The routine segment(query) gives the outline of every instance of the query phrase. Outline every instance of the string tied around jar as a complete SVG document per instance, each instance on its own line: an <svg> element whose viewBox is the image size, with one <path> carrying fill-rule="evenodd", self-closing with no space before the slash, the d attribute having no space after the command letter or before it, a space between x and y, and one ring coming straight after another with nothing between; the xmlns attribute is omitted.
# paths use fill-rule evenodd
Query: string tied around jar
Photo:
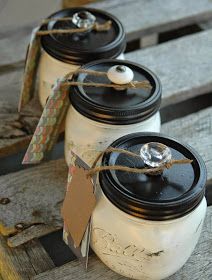
<svg viewBox="0 0 212 280"><path fill-rule="evenodd" d="M170 149L166 145L159 143L155 142L151 142L142 146L139 154L123 149L110 147L103 151L99 153L99 154L94 161L90 170L87 171L87 177L91 177L96 174L102 171L110 170L114 170L133 173L144 174L152 176L161 175L165 169L170 169L173 165L182 164L188 164L193 162L193 160L187 158L177 159L172 159ZM139 168L120 165L97 166L97 164L102 157L106 154L114 152L121 153L130 156L140 158L144 161L145 167Z"/></svg>

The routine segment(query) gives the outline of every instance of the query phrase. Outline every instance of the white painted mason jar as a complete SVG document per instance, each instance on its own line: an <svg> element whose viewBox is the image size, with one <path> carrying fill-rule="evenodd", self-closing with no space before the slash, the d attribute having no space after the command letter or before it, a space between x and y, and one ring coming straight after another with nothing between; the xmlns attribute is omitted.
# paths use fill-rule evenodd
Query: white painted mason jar
<svg viewBox="0 0 212 280"><path fill-rule="evenodd" d="M103 87L94 87L76 86L70 87L70 107L67 114L65 128L65 157L68 165L72 164L72 156L71 151L74 150L88 165L92 164L97 154L108 146L112 142L116 139L129 133L148 131L159 132L161 123L160 118L159 109L161 101L161 83L155 74L145 67L129 61L109 59L111 60L100 60L92 62L83 66L84 69L105 72L112 74L108 76L94 76L89 74L81 73L76 76L73 80L82 82L90 81L98 83L112 84L109 78L113 80L123 76L125 80L129 76L125 77L126 72L130 71L130 77L137 81L147 80L152 87L148 89L138 88L119 89Z"/></svg>
<svg viewBox="0 0 212 280"><path fill-rule="evenodd" d="M111 170L99 172L96 195L97 203L92 215L91 246L96 254L109 268L122 275L130 278L142 280L156 280L163 279L173 274L185 264L195 247L200 235L206 211L206 200L204 196L206 179L206 168L202 159L192 148L169 137L154 133L137 133L127 135L114 142L111 146L117 148L125 149L144 156L142 157L134 157L118 153L105 154L102 160L102 166L115 165L142 168L147 165L156 167L161 163L167 162L167 158L170 158L170 151L174 159L188 158L194 161L192 163L175 165L158 175L148 175ZM155 142L168 146L162 153L155 148Z"/></svg>
<svg viewBox="0 0 212 280"><path fill-rule="evenodd" d="M111 28L107 31L101 32L97 32L93 30L82 34L77 33L71 34L53 34L41 37L42 52L39 65L39 88L38 93L41 104L44 108L47 99L51 92L51 90L57 79L63 77L68 73L77 69L84 64L97 59L106 58L117 58L122 59L126 44L124 28L120 21L112 15L103 11L89 8L69 8L57 12L51 15L49 18L55 18L55 21L51 21L47 24L43 26L43 30L78 28L91 26L96 22L101 24L110 20L112 23ZM57 21L57 18L64 18L69 16L73 20Z"/></svg>

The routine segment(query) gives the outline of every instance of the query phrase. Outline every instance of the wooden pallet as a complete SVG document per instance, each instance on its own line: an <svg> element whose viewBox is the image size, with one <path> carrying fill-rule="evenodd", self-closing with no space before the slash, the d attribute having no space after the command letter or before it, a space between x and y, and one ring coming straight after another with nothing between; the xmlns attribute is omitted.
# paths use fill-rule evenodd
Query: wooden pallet
<svg viewBox="0 0 212 280"><path fill-rule="evenodd" d="M91 256L88 273L84 272L78 261L73 261L59 267L56 267L49 255L39 241L39 237L55 232L62 227L62 220L60 216L60 209L64 196L67 171L64 159L47 162L35 167L9 174L0 177L0 196L10 198L10 203L6 205L0 205L0 233L5 236L0 236L0 280L21 280L29 279L44 280L51 279L55 280L78 279L125 279L111 271L100 262L95 256ZM197 102L209 96L204 94L212 92L212 70L211 66L212 56L211 48L212 44L212 29L208 30L145 49L127 53L125 58L145 65L157 73L163 83L163 98L162 102L163 112L178 110L182 106L187 106L191 102ZM20 29L12 28L1 31L0 48L0 117L0 155L2 167L10 157L16 159L15 154L26 148L42 111L37 100L33 101L21 116L17 112L17 105L23 69L26 46L33 25L29 24ZM114 14L123 21L127 32L127 41L141 38L154 39L155 34L196 23L200 23L212 18L212 2L208 0L199 1L195 0L184 1L180 0L155 0L151 1L123 0L121 5L119 0L107 0L90 5L98 8L102 8ZM205 160L208 172L208 181L212 181L212 107L206 103L207 108L182 117L180 109L177 118L162 125L162 132L175 137L193 146ZM211 279L212 229L212 206L209 206L203 232L195 252L183 268L168 280L191 279L195 280L200 279L207 280ZM25 224L29 226L26 230L17 232L16 224ZM173 111L172 116L177 114Z"/></svg>

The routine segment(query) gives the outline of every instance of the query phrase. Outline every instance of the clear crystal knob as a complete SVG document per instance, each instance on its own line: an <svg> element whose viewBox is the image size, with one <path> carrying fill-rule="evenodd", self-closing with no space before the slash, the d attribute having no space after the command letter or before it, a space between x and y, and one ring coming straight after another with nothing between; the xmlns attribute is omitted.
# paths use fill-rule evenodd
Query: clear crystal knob
<svg viewBox="0 0 212 280"><path fill-rule="evenodd" d="M166 145L156 142L150 142L146 144L142 146L142 147L140 150L140 155L146 165L153 168L162 166L163 165L166 163L170 162L172 157L171 151Z"/></svg>
<svg viewBox="0 0 212 280"><path fill-rule="evenodd" d="M92 28L96 20L96 17L94 15L87 11L81 11L79 12L74 14L72 18L72 23L76 25L79 28Z"/></svg>
<svg viewBox="0 0 212 280"><path fill-rule="evenodd" d="M116 84L123 85L129 83L133 80L134 76L134 74L132 70L128 67L124 65L115 65L108 69L107 76L110 81Z"/></svg>

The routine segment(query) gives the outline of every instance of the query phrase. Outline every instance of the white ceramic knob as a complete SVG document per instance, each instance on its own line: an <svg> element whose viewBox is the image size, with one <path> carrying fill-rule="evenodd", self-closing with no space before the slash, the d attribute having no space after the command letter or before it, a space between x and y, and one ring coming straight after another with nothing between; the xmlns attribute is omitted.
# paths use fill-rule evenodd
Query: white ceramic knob
<svg viewBox="0 0 212 280"><path fill-rule="evenodd" d="M115 65L108 70L107 75L108 79L112 82L116 84L123 85L129 83L133 80L134 76L134 74L132 70L128 67L124 65Z"/></svg>

